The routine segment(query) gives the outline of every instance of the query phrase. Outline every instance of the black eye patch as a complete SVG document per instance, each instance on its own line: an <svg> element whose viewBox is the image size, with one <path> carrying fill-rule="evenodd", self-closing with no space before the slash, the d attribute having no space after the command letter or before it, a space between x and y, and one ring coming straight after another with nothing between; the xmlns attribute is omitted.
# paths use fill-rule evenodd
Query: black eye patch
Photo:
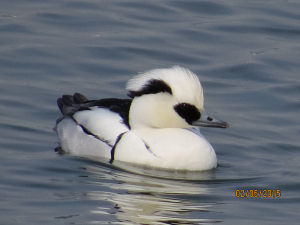
<svg viewBox="0 0 300 225"><path fill-rule="evenodd" d="M201 115L201 114L197 108L193 105L186 103L181 103L174 106L174 110L184 119L185 119L188 124L192 125L192 122L197 120L200 119Z"/></svg>
<svg viewBox="0 0 300 225"><path fill-rule="evenodd" d="M151 79L153 80L149 80L140 90L136 91L129 91L129 92L128 96L132 98L135 97L137 97L148 94L154 94L162 92L166 92L172 94L172 90L170 86L163 81L161 80L155 79Z"/></svg>

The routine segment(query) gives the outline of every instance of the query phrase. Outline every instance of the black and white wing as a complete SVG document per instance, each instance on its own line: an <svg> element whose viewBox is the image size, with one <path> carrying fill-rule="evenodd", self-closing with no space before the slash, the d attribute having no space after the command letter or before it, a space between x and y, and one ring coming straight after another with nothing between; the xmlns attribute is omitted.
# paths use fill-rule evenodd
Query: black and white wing
<svg viewBox="0 0 300 225"><path fill-rule="evenodd" d="M58 99L57 103L60 110L64 116L58 120L55 129L57 131L60 141L62 149L68 152L78 155L95 155L108 158L110 157L110 152L120 134L121 134L130 130L128 115L132 99L119 99L113 98L97 100L89 100L84 96L76 92L73 96L69 95L65 95ZM99 148L104 149L102 152Z"/></svg>

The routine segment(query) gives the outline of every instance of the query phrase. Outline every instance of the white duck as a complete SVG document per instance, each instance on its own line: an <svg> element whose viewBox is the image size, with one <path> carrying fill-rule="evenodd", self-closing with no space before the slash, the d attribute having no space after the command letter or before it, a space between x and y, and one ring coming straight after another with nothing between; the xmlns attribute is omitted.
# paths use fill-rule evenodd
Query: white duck
<svg viewBox="0 0 300 225"><path fill-rule="evenodd" d="M81 94L65 95L58 99L58 106L64 116L58 120L55 129L58 135L61 149L76 156L97 157L107 158L110 163L119 161L160 168L169 169L198 171L211 169L217 167L217 158L214 150L210 144L200 133L199 126L227 128L229 124L209 116L204 110L203 90L197 76L187 69L177 66L167 69L155 69L136 76L128 81L126 88L129 92L130 99L120 99L114 98L95 100L90 101Z"/></svg>

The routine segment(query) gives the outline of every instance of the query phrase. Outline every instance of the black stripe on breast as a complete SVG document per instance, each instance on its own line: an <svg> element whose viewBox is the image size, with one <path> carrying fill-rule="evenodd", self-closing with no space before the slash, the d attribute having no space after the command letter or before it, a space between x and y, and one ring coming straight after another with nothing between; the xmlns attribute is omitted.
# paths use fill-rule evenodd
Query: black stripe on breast
<svg viewBox="0 0 300 225"><path fill-rule="evenodd" d="M149 145L143 140L141 141L143 141L146 148L148 151L150 149Z"/></svg>
<svg viewBox="0 0 300 225"><path fill-rule="evenodd" d="M148 151L156 157L157 157L151 149L147 143L143 140L141 141L143 141L145 146Z"/></svg>
<svg viewBox="0 0 300 225"><path fill-rule="evenodd" d="M109 162L111 164L113 163L114 159L115 152L117 145L123 136L126 132L122 133L118 136L118 137L115 143L115 144L111 150L111 158ZM147 150L156 157L157 157L146 142L143 140L142 140Z"/></svg>
<svg viewBox="0 0 300 225"><path fill-rule="evenodd" d="M122 137L126 132L122 133L117 137L117 138L114 146L112 147L111 152L111 158L109 162L111 164L112 164L114 160L115 150L117 145L121 139Z"/></svg>

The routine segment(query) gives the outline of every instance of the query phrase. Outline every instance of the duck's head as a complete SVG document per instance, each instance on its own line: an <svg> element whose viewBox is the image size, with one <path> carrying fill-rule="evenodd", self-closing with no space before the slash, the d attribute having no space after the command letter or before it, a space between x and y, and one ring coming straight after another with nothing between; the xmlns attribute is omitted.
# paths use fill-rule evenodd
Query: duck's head
<svg viewBox="0 0 300 225"><path fill-rule="evenodd" d="M129 96L133 98L133 100L130 108L129 121L131 128L151 127L156 128L189 128L193 126L200 126L225 128L229 127L227 123L216 119L208 115L204 110L204 104L203 89L197 76L187 69L177 66L166 69L157 69L146 72L133 78L128 81L126 88L129 92Z"/></svg>

